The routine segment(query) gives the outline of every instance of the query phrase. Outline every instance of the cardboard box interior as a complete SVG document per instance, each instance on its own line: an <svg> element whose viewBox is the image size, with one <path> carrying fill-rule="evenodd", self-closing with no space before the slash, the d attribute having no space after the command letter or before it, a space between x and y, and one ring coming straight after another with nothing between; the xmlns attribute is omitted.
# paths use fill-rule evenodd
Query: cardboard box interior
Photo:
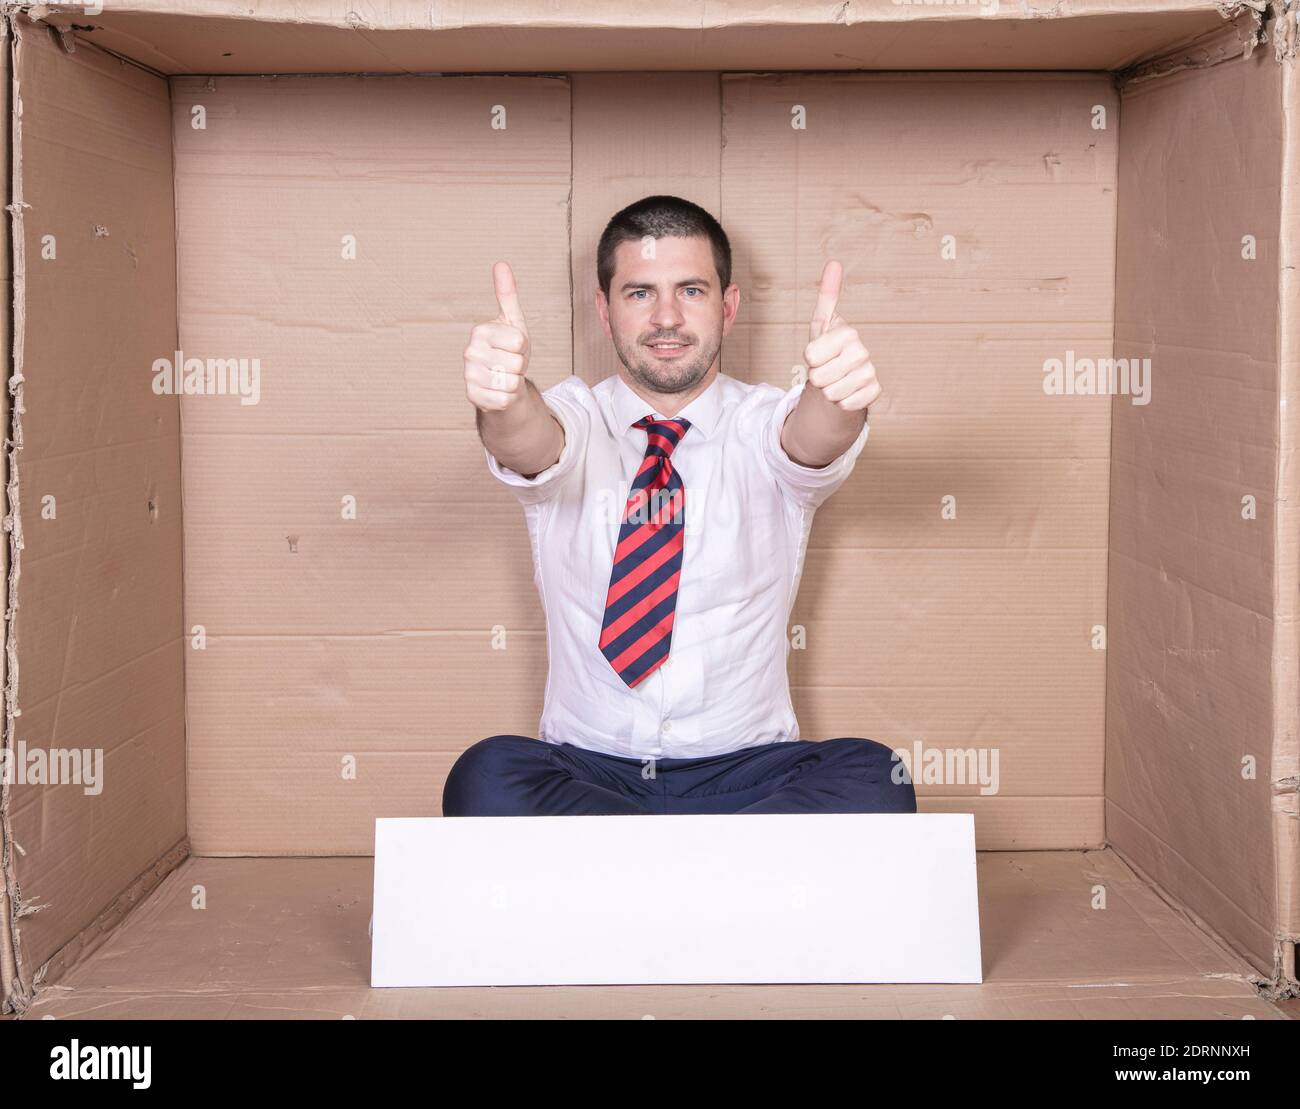
<svg viewBox="0 0 1300 1109"><path fill-rule="evenodd" d="M34 781L4 784L1 964L7 1009L58 1014L246 1015L268 1005L308 1013L403 1013L413 1002L365 998L365 906L375 816L437 815L442 780L460 750L489 733L535 734L546 672L545 630L518 504L487 475L459 374L467 328L492 312L490 265L507 257L518 276L542 389L573 371L592 384L615 371L593 311L595 241L611 213L642 194L676 192L718 213L732 238L743 315L723 354L728 375L789 386L824 259L845 262L843 314L864 329L887 393L856 475L818 514L794 615L791 687L804 738L867 734L913 757L921 810L975 812L981 868L989 981L961 1003L971 1015L1157 1015L1162 996L1220 1016L1293 993L1300 926L1297 641L1298 184L1295 12L1196 3L1056 4L1057 18L901 5L854 9L841 23L811 4L760 15L739 1L711 7L711 22L668 4L654 25L595 26L561 4L542 23L524 2L438 28L396 1L358 21L271 4L130 2L96 14L7 17L12 297L7 529L6 748L102 750L102 792ZM157 395L151 367L175 356L260 360L260 397ZM1042 367L1064 359L1150 359L1150 395L1048 395ZM981 751L997 782L926 780L929 757ZM854 1011L914 1015L958 1001L896 986ZM249 925L255 951L284 953L283 974L237 956ZM220 892L218 912L193 912L195 887ZM1079 1004L1075 983L1109 986Z"/></svg>

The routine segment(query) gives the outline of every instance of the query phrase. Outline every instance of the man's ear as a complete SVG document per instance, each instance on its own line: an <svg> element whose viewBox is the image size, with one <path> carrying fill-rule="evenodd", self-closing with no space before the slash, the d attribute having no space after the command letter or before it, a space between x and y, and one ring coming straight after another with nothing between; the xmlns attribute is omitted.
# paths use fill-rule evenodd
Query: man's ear
<svg viewBox="0 0 1300 1109"><path fill-rule="evenodd" d="M723 298L723 325L722 334L725 336L729 334L738 314L740 302L740 293L739 286L733 283L726 288Z"/></svg>
<svg viewBox="0 0 1300 1109"><path fill-rule="evenodd" d="M597 288L595 295L596 309L601 322L604 333L607 337L612 339L612 334L609 321L608 302L602 289Z"/></svg>

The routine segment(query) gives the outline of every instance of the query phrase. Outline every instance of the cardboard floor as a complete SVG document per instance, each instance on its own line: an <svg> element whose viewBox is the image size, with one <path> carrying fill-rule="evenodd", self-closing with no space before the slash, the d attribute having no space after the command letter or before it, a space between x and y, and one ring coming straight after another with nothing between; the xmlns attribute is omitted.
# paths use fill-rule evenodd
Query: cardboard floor
<svg viewBox="0 0 1300 1109"><path fill-rule="evenodd" d="M504 987L427 989L371 989L368 985L372 858L188 858L104 938L102 944L52 986L41 986L24 1019L57 1018L536 1018L950 1018L1286 1019L1298 1015L1294 1004L1274 1004L1256 993L1251 968L1164 901L1111 850L1078 852L991 852L978 855L985 982L981 985L833 985Z"/></svg>

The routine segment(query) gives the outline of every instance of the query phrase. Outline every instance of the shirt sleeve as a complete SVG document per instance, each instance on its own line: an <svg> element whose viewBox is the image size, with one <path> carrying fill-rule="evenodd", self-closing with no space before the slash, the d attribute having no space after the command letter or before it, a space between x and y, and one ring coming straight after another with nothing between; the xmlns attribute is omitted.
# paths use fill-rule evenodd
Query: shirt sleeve
<svg viewBox="0 0 1300 1109"><path fill-rule="evenodd" d="M834 493L849 477L868 437L869 416L854 442L826 466L818 468L801 465L791 459L779 441L787 417L797 404L805 386L801 382L786 392L776 405L760 436L760 451L764 461L780 486L796 503L809 508L816 508Z"/></svg>
<svg viewBox="0 0 1300 1109"><path fill-rule="evenodd" d="M581 380L572 378L553 386L542 394L542 398L564 428L564 445L556 462L530 479L498 462L488 449L484 447L488 470L499 481L509 487L523 504L536 504L553 497L577 469L585 456L590 428L589 414L583 406L567 395L569 380Z"/></svg>

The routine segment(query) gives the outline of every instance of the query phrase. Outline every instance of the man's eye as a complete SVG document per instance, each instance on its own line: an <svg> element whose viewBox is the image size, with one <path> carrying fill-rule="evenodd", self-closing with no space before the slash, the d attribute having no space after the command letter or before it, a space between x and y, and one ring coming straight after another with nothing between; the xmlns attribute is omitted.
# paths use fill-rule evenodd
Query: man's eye
<svg viewBox="0 0 1300 1109"><path fill-rule="evenodd" d="M694 291L698 293L703 293L698 287L687 287L686 291ZM698 299L697 297L692 299Z"/></svg>
<svg viewBox="0 0 1300 1109"><path fill-rule="evenodd" d="M634 290L632 294L634 298L638 297L644 293L648 295L648 290Z"/></svg>

